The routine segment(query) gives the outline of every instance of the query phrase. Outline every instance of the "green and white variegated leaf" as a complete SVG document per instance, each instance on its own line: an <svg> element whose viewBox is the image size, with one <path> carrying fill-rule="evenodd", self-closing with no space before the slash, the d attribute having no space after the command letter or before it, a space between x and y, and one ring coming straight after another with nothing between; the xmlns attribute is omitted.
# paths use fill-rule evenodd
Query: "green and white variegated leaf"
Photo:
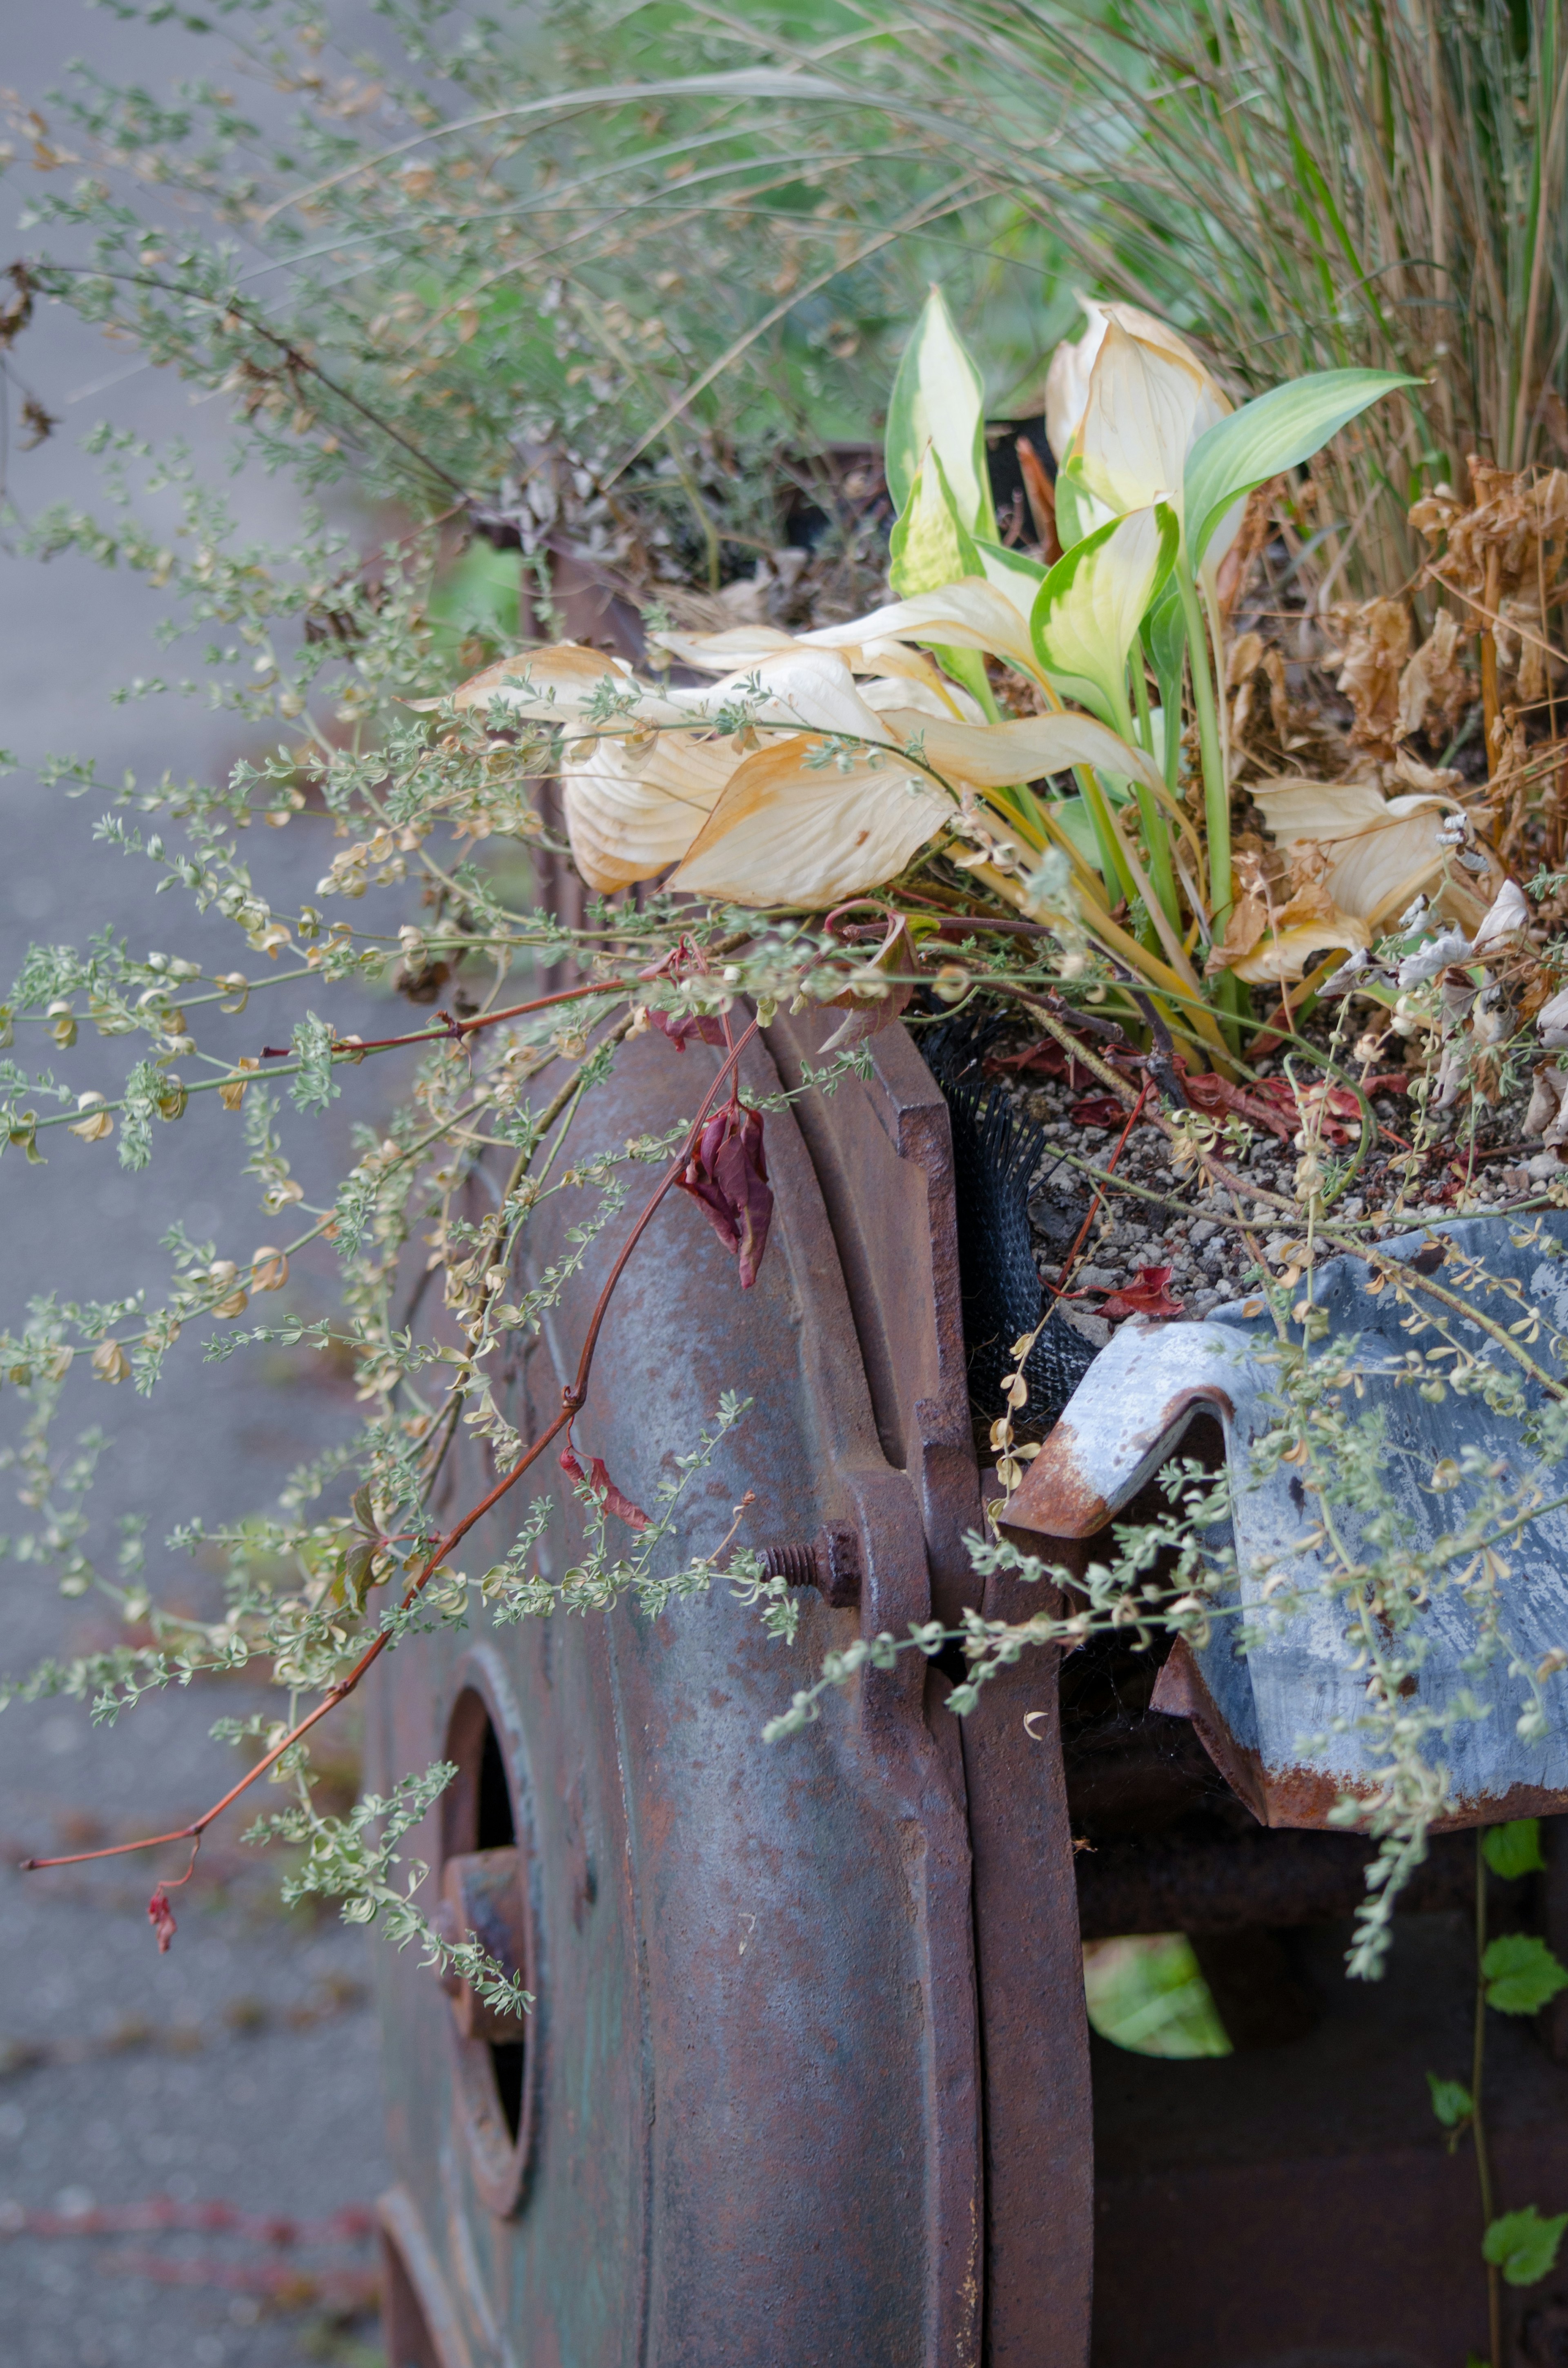
<svg viewBox="0 0 1568 2368"><path fill-rule="evenodd" d="M933 287L901 362L891 398L885 444L885 467L889 490L901 515L908 506L928 447L935 450L941 461L960 522L968 532L996 540L997 527L985 461L983 382L981 372L960 339L940 289Z"/></svg>
<svg viewBox="0 0 1568 2368"><path fill-rule="evenodd" d="M1092 493L1084 479L1079 464L1060 467L1055 483L1056 521L1059 540L1065 550L1079 542L1117 514Z"/></svg>
<svg viewBox="0 0 1568 2368"><path fill-rule="evenodd" d="M1126 708L1126 663L1142 619L1168 576L1175 558L1179 529L1170 507L1161 504L1135 511L1101 528L1065 553L1052 567L1039 592L1031 618L1033 642L1041 663L1058 688L1115 723Z"/></svg>
<svg viewBox="0 0 1568 2368"><path fill-rule="evenodd" d="M983 573L974 541L960 516L939 453L928 447L914 477L908 499L893 529L891 540L889 578L891 588L902 598L915 598L955 580Z"/></svg>
<svg viewBox="0 0 1568 2368"><path fill-rule="evenodd" d="M1024 553L995 542L975 538L975 547L984 579L1010 599L1025 618L1028 617L1048 571L1041 564Z"/></svg>
<svg viewBox="0 0 1568 2368"><path fill-rule="evenodd" d="M1190 564L1199 565L1216 528L1233 504L1282 471L1310 459L1342 427L1383 395L1424 382L1412 376L1364 368L1313 373L1269 391L1210 427L1194 445L1187 460L1184 483L1184 521Z"/></svg>

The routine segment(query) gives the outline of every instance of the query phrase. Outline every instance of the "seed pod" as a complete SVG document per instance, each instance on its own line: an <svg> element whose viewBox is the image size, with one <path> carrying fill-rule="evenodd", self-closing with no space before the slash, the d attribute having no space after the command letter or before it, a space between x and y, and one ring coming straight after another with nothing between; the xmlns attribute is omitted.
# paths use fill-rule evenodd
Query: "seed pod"
<svg viewBox="0 0 1568 2368"><path fill-rule="evenodd" d="M225 1110L236 1111L241 1110L248 1077L236 1076L218 1087L221 1103ZM259 1066L259 1060L254 1056L241 1056L234 1065L237 1071L256 1071Z"/></svg>
<svg viewBox="0 0 1568 2368"><path fill-rule="evenodd" d="M85 1142L95 1142L108 1137L113 1132L113 1119L108 1110L102 1106L105 1099L101 1093L86 1092L78 1097L78 1109L85 1114L68 1130Z"/></svg>

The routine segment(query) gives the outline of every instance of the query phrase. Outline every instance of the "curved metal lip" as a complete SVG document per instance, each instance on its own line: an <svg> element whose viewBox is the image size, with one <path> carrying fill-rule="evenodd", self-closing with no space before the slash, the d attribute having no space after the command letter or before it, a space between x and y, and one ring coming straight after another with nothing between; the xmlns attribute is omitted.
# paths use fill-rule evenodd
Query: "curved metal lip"
<svg viewBox="0 0 1568 2368"><path fill-rule="evenodd" d="M523 2078L516 2137L506 2131L489 2042L460 2034L450 2015L446 2018L454 2057L455 2101L476 2187L487 2209L498 2219L513 2218L525 2207L537 2157L545 2031L542 1935L537 1890L532 1793L523 1720L503 1661L493 1647L483 1643L472 1645L452 1671L444 1730L449 1757L454 1726L465 1694L478 1697L500 1744L520 1862L525 1872L523 1907L527 1936L524 1978L536 1998L523 2035ZM440 1817L442 1863L465 1845L454 1827L467 1806L454 1786L442 1800Z"/></svg>

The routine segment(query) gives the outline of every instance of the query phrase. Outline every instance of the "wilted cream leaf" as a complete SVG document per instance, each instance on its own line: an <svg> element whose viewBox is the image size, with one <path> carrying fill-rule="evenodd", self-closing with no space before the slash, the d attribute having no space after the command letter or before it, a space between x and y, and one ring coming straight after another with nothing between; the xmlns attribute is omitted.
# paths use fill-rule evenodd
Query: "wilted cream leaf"
<svg viewBox="0 0 1568 2368"><path fill-rule="evenodd" d="M1179 333L1138 306L1119 302L1105 305L1080 293L1077 298L1088 324L1077 342L1056 347L1047 377L1044 404L1048 438L1052 453L1060 462L1067 457L1085 416L1093 370L1109 323L1115 323L1123 333L1189 370L1223 411L1231 408L1216 381Z"/></svg>
<svg viewBox="0 0 1568 2368"><path fill-rule="evenodd" d="M571 643L524 652L495 662L444 697L408 702L418 712L438 709L448 697L460 711L485 711L495 701L539 721L572 720L580 714L608 682L617 695L638 694L640 712L651 700L656 708L666 704L642 686L621 659Z"/></svg>
<svg viewBox="0 0 1568 2368"><path fill-rule="evenodd" d="M867 649L871 644L891 640L907 640L991 653L1030 675L1039 675L1028 628L1028 612L1006 590L982 576L973 576L887 606L844 624L815 631L804 640L812 646ZM1032 607L1032 586L1027 598Z"/></svg>
<svg viewBox="0 0 1568 2368"><path fill-rule="evenodd" d="M1419 794L1385 799L1374 783L1364 780L1324 783L1291 780L1255 784L1249 791L1260 808L1276 840L1283 845L1304 839L1324 842L1330 851L1323 883L1339 912L1366 923L1374 931L1396 917L1420 894L1433 894L1443 882L1438 906L1471 931L1480 922L1490 900L1454 872L1444 882L1446 849L1440 836L1446 814L1458 809L1458 801Z"/></svg>
<svg viewBox="0 0 1568 2368"><path fill-rule="evenodd" d="M883 733L907 744L918 743L926 763L937 774L983 790L1002 788L1062 772L1077 765L1088 765L1118 778L1142 780L1158 794L1164 790L1163 778L1145 755L1090 716L1073 712L1006 721L994 725L966 725L928 718L913 710L892 709L883 715Z"/></svg>
<svg viewBox="0 0 1568 2368"><path fill-rule="evenodd" d="M957 813L952 800L906 765L892 748L884 755L834 758L819 736L801 734L750 755L734 773L671 885L748 905L782 904L821 908L882 883L896 875Z"/></svg>
<svg viewBox="0 0 1568 2368"><path fill-rule="evenodd" d="M656 875L682 859L724 787L744 758L730 738L699 737L688 730L659 734L652 745L634 754L625 739L601 738L582 763L567 763L561 775L565 821L574 856L588 884L604 894Z"/></svg>
<svg viewBox="0 0 1568 2368"><path fill-rule="evenodd" d="M1188 359L1179 359L1138 339L1108 319L1090 378L1085 411L1071 452L1091 491L1119 514L1167 500L1181 517L1185 464L1193 444L1230 409L1213 381Z"/></svg>

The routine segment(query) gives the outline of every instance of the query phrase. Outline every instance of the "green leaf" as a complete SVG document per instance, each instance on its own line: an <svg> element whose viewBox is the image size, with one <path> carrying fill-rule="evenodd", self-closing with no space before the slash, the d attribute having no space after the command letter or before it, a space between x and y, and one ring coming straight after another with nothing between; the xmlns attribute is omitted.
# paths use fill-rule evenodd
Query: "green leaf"
<svg viewBox="0 0 1568 2368"><path fill-rule="evenodd" d="M1549 2274L1554 2266L1564 2229L1568 2227L1568 2213L1543 2220L1532 2205L1494 2218L1485 2230L1483 2242L1483 2260L1501 2270L1505 2281L1514 2286L1532 2285Z"/></svg>
<svg viewBox="0 0 1568 2368"><path fill-rule="evenodd" d="M903 357L891 398L885 443L885 465L888 486L901 515L910 503L927 448L934 449L944 468L960 518L967 530L995 541L998 532L985 458L983 380L960 338L939 289L934 286Z"/></svg>
<svg viewBox="0 0 1568 2368"><path fill-rule="evenodd" d="M1031 632L1037 655L1058 687L1116 723L1126 708L1126 661L1142 619L1170 574L1179 533L1174 511L1163 504L1110 521L1075 545L1051 568L1040 588L1031 614Z"/></svg>
<svg viewBox="0 0 1568 2368"><path fill-rule="evenodd" d="M1491 1943L1481 1960L1487 2004L1505 2013L1532 2014L1568 1986L1568 1973L1543 1941L1533 1935L1515 1933L1502 1936Z"/></svg>
<svg viewBox="0 0 1568 2368"><path fill-rule="evenodd" d="M1441 2078L1429 2071L1426 2075L1434 2112L1440 2124L1447 2129L1456 2129L1473 2117L1473 2102L1469 2089L1460 2081Z"/></svg>
<svg viewBox="0 0 1568 2368"><path fill-rule="evenodd" d="M934 447L928 448L914 478L908 501L892 531L888 581L899 598L911 598L962 578L984 574L974 541L960 516L940 455Z"/></svg>
<svg viewBox="0 0 1568 2368"><path fill-rule="evenodd" d="M1215 424L1199 438L1187 459L1184 480L1184 510L1188 555L1196 568L1216 527L1233 503L1285 469L1309 459L1350 420L1385 394L1425 381L1408 375L1362 369L1312 373L1267 392Z"/></svg>
<svg viewBox="0 0 1568 2368"><path fill-rule="evenodd" d="M1131 2052L1176 2059L1228 2055L1233 2048L1188 1940L1181 1933L1129 1937L1086 1944L1083 1954L1087 2020L1098 2035Z"/></svg>
<svg viewBox="0 0 1568 2368"><path fill-rule="evenodd" d="M1487 1866L1501 1878L1512 1880L1532 1872L1544 1871L1545 1861L1540 1850L1539 1819L1524 1818L1492 1827L1483 1834L1481 1846Z"/></svg>

